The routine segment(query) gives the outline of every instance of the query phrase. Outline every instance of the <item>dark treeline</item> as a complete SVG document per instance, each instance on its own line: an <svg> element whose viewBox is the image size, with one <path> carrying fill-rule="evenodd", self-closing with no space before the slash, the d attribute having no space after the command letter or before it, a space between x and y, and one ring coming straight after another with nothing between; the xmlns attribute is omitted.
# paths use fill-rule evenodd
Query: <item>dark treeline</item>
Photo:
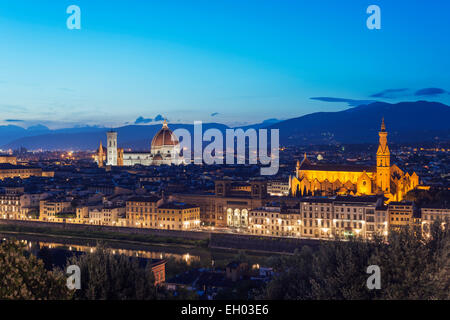
<svg viewBox="0 0 450 320"><path fill-rule="evenodd" d="M341 241L324 241L316 251L306 247L292 256L277 257L272 259L272 264L278 274L257 297L264 299L299 299L306 300L329 299L345 300L354 299L362 300L381 299L450 299L450 238L448 224L437 222L432 226L429 238L423 235L419 228L407 228L391 232L387 244L380 239L371 242L359 240ZM371 274L367 274L367 266L376 265L380 268L381 289L369 290L366 283Z"/></svg>

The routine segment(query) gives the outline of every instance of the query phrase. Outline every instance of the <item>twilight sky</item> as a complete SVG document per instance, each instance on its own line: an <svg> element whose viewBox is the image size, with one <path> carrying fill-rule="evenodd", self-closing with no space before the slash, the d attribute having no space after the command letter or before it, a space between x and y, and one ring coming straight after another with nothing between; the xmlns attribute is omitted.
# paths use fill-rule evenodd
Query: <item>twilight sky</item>
<svg viewBox="0 0 450 320"><path fill-rule="evenodd" d="M450 1L400 0L350 0L346 1L260 0L114 0L57 0L0 0L0 124L13 124L26 127L38 123L57 128L80 124L116 126L138 122L148 123L160 114L173 122L213 121L233 125L259 122L269 118L287 119L318 111L337 111L372 100L391 102L425 100L450 103ZM66 26L66 8L73 3L81 8L81 30L69 30ZM381 30L370 30L366 28L367 8L371 3L381 7Z"/></svg>

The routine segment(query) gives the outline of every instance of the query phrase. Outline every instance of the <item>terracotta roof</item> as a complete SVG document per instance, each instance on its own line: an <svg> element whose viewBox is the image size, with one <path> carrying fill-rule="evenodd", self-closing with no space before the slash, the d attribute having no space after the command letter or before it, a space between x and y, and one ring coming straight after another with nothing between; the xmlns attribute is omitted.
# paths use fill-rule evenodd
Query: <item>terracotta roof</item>
<svg viewBox="0 0 450 320"><path fill-rule="evenodd" d="M153 147L170 146L176 145L179 143L177 138L173 133L168 127L166 123L164 123L162 128L160 130L154 137L152 140L151 146Z"/></svg>
<svg viewBox="0 0 450 320"><path fill-rule="evenodd" d="M364 172L362 171L371 172L376 172L376 166L356 165L351 165L329 164L316 164L304 163L300 166L300 170L306 170L329 171L334 171L357 172Z"/></svg>

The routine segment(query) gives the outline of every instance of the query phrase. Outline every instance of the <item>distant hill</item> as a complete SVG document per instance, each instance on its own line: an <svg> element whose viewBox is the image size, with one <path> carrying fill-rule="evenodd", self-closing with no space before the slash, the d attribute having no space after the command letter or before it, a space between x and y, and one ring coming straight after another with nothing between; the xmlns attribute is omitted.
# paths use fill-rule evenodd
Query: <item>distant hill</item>
<svg viewBox="0 0 450 320"><path fill-rule="evenodd" d="M86 126L60 129L52 130L41 124L37 124L26 129L22 127L15 125L0 125L0 146L4 146L9 143L16 140L27 137L31 137L49 134L74 133L77 132L83 132L102 131L106 129L104 128L92 126Z"/></svg>
<svg viewBox="0 0 450 320"><path fill-rule="evenodd" d="M74 130L57 130L47 134L26 137L15 140L2 146L2 149L16 149L24 147L30 150L42 149L47 150L94 150L98 148L100 141L106 146L106 132L110 129L102 128L97 128L94 130ZM126 149L141 150L150 150L150 146L152 138L161 128L162 124L156 124L152 125L130 125L114 129L118 132L118 146ZM193 138L194 124L168 124L171 130L183 128L189 131ZM212 128L216 128L224 132L229 126L217 123L208 123L203 125L203 131Z"/></svg>
<svg viewBox="0 0 450 320"><path fill-rule="evenodd" d="M285 145L297 145L350 143L377 143L381 120L384 116L388 132L389 142L413 142L438 141L450 141L450 107L441 103L421 101L415 102L405 102L394 104L379 102L363 105L338 112L319 112L279 122L275 119L240 128L245 130L252 128L280 129L280 144ZM43 126L37 126L27 129L11 126L0 126L0 144L2 149L17 149L23 147L32 150L40 149L49 150L93 150L97 148L100 141L106 146L106 134L107 128L91 127L85 127L51 130ZM118 143L120 147L129 148L135 150L149 150L152 138L161 127L161 123L151 125L130 125L118 128ZM175 130L181 128L187 129L193 137L193 124L169 124L170 129ZM217 123L203 124L203 131L212 128L216 128L223 132L230 127Z"/></svg>
<svg viewBox="0 0 450 320"><path fill-rule="evenodd" d="M298 145L344 143L376 143L382 118L384 116L390 142L419 142L436 140L445 141L450 141L450 106L435 102L418 101L416 102L403 102L394 104L379 102L359 106L338 112L321 112L309 114L304 116L287 120L268 126L267 129L280 129L280 143L287 145Z"/></svg>

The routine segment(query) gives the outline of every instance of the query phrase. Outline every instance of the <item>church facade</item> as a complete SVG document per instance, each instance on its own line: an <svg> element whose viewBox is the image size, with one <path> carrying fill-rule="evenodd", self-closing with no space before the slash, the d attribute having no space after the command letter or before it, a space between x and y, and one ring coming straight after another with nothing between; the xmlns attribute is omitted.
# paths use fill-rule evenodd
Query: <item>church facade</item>
<svg viewBox="0 0 450 320"><path fill-rule="evenodd" d="M184 163L183 158L180 154L180 145L177 137L169 128L166 121L164 121L163 126L153 138L151 144L150 152L144 151L127 152L122 148L118 148L117 139L117 132L112 130L107 132L107 144L106 148L103 147L101 142L96 154L95 159L99 167L103 167L106 163L107 166L127 166L142 165L146 166L153 165L179 165Z"/></svg>
<svg viewBox="0 0 450 320"><path fill-rule="evenodd" d="M390 153L387 141L387 133L383 118L379 138L379 144L376 156L376 166L321 164L314 164L310 162L306 155L302 161L297 163L295 176L289 177L289 184L292 195L296 196L317 195L330 196L339 194L342 195L365 195L384 194L388 201L401 201L407 192L415 188L419 183L419 178L415 172L411 174L403 172L398 166L390 164Z"/></svg>

